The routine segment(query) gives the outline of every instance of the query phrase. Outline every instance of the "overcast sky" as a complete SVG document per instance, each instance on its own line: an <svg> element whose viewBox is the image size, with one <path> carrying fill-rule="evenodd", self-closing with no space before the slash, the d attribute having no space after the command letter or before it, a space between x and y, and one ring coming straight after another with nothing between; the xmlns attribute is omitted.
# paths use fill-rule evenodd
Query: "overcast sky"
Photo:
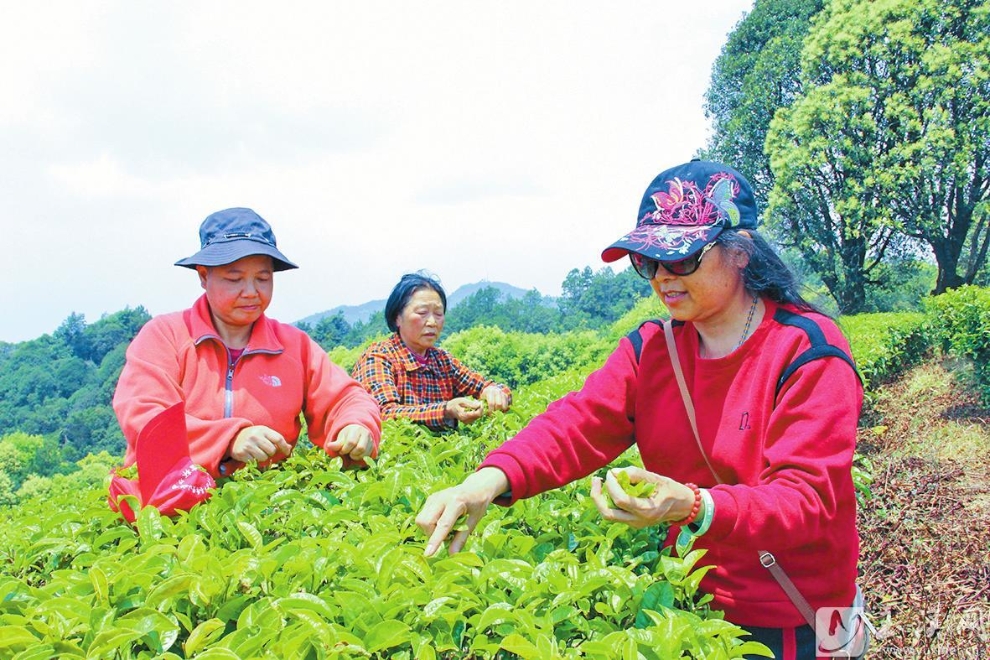
<svg viewBox="0 0 990 660"><path fill-rule="evenodd" d="M270 316L289 323L334 306L385 298L402 273L424 268L438 275L448 291L479 280L501 281L554 296L570 268L601 268L600 251L634 225L641 194L657 172L691 158L710 135L702 104L712 67L728 34L753 3L748 0L716 0L698 3L581 1L437 2L31 2L0 0L0 215L4 253L0 294L0 341L24 341L54 331L71 312L83 313L89 323L130 305L158 314L188 307L201 292L195 273L171 264L199 250L198 226L209 213L233 206L250 206L272 224L280 247L301 269L278 274Z"/></svg>

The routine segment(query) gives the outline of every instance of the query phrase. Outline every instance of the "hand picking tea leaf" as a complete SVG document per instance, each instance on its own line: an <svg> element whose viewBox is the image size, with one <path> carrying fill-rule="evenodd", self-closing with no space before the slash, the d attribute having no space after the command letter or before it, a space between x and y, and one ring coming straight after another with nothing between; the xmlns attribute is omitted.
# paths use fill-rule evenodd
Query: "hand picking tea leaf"
<svg viewBox="0 0 990 660"><path fill-rule="evenodd" d="M622 470L614 470L613 474L625 493L634 497L649 497L655 490L656 485L652 482L646 481L641 481L634 484L630 482L630 477L628 471Z"/></svg>
<svg viewBox="0 0 990 660"><path fill-rule="evenodd" d="M468 513L466 512L459 517L452 527L452 531L456 532L467 531L468 529Z"/></svg>

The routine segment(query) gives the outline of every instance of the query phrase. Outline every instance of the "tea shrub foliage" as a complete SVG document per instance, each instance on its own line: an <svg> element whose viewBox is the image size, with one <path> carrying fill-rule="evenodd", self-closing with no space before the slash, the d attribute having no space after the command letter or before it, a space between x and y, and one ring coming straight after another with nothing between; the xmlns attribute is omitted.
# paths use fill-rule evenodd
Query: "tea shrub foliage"
<svg viewBox="0 0 990 660"><path fill-rule="evenodd" d="M463 553L424 558L425 540L413 520L429 493L462 480L490 448L502 442L551 400L580 385L583 374L571 371L518 393L515 408L441 437L404 421L386 423L381 455L368 470L341 472L339 461L308 445L284 462L264 472L249 467L224 482L209 501L172 520L145 508L131 527L106 507L105 479L94 485L78 472L78 488L49 487L0 512L4 533L0 540L0 658L735 658L763 647L738 641L743 631L711 610L697 587L706 570L700 550L681 556L658 550L661 532L604 524L589 498L586 480L506 508L492 507ZM617 462L639 463L633 450Z"/></svg>
<svg viewBox="0 0 990 660"><path fill-rule="evenodd" d="M930 320L933 340L942 353L969 361L972 366L976 384L985 403L990 404L990 288L965 286L927 300L926 306Z"/></svg>
<svg viewBox="0 0 990 660"><path fill-rule="evenodd" d="M286 462L264 472L249 467L222 483L211 500L172 520L145 508L132 527L105 506L107 470L116 461L107 454L85 458L75 474L26 478L14 505L0 508L0 658L669 658L686 657L729 658L761 653L761 646L739 642L744 631L722 619L696 587L708 569L701 551L659 551L662 530L636 530L602 521L590 500L587 479L506 508L492 507L460 555L424 558L425 540L413 521L428 494L463 479L490 449L508 438L550 402L576 388L619 338L641 322L630 316L599 336L582 332L547 337L478 329L452 335L448 342L475 368L503 369L505 380L518 382L513 409L441 436L403 421L386 423L381 455L367 470L342 472L339 462L304 442ZM934 336L946 349L980 355L986 344L965 336L987 324L980 296L937 302L928 314L867 314L842 320L868 387L883 382L925 354ZM640 464L636 450L628 451L614 465Z"/></svg>

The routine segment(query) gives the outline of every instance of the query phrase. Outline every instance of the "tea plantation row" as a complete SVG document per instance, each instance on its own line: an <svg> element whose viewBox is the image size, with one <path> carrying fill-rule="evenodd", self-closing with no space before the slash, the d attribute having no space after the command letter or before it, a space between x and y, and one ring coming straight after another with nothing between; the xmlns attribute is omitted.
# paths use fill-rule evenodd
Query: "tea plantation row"
<svg viewBox="0 0 990 660"><path fill-rule="evenodd" d="M572 352L551 348L547 338L497 332L469 359L482 368L491 367L497 355L517 357L502 364L522 381L513 410L440 437L403 421L387 423L379 461L366 471L344 472L319 450L303 446L284 464L263 473L248 468L226 482L209 502L173 520L144 509L133 527L106 509L105 483L109 457L89 457L76 474L35 481L15 507L0 508L0 658L617 658L737 657L760 650L738 641L743 632L710 610L696 587L707 569L699 552L681 558L657 551L660 530L637 530L601 522L584 481L504 509L494 506L462 554L426 559L414 518L428 493L461 480L490 448L505 440L554 399L579 386L592 367L639 320L631 316L618 323L606 337L571 336ZM964 333L985 331L990 315L982 289L938 298L930 314L876 315L842 319L868 387L876 387L934 347L975 359L984 344ZM538 383L526 369L528 344L547 359L543 372L566 371ZM616 463L639 462L632 451Z"/></svg>

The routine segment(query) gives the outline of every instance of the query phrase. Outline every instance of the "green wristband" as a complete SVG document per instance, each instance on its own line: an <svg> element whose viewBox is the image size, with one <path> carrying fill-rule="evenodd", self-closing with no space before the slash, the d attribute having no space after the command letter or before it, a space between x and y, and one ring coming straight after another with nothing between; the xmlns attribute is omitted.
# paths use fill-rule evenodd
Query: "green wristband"
<svg viewBox="0 0 990 660"><path fill-rule="evenodd" d="M701 497L704 507L704 513L702 518L686 526L689 532L696 537L703 535L708 531L712 523L714 514L714 501L708 489L700 489Z"/></svg>

